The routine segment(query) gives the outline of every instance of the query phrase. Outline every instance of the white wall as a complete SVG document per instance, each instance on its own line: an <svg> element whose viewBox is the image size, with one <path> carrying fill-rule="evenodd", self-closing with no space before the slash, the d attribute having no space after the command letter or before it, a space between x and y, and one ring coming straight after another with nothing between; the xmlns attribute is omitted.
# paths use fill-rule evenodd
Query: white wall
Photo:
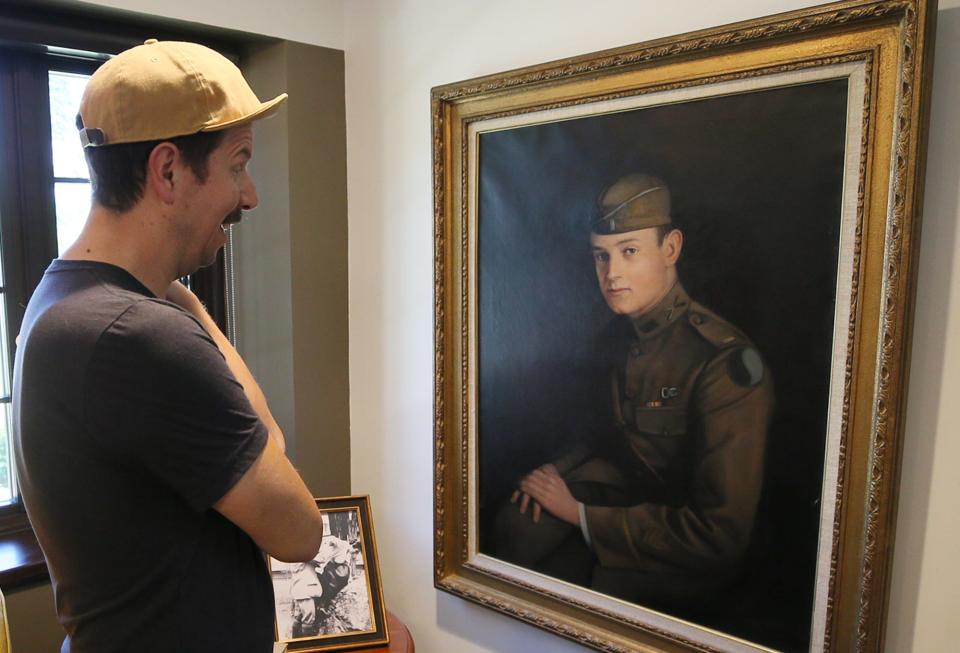
<svg viewBox="0 0 960 653"><path fill-rule="evenodd" d="M420 651L480 652L581 651L580 647L438 591L432 587L432 506L433 260L429 89L434 85L814 4L798 0L676 1L488 0L484 2L351 0L346 6L345 23L348 154L352 491L372 494L388 605L410 626ZM955 257L959 236L954 225L960 210L960 138L951 118L960 102L956 80L960 71L960 0L942 0L940 27L915 346L902 481L900 520L886 650L891 653L957 650L960 622L954 615L960 592L960 561L955 554L960 521L955 505L960 498L960 481L951 468L960 455L960 446L951 426L960 422L960 402L950 400L960 392L960 339L948 340L949 326L960 319L960 284Z"/></svg>
<svg viewBox="0 0 960 653"><path fill-rule="evenodd" d="M79 4L101 5L107 7L238 30L343 50L344 0L278 0L260 1L238 0L222 2L215 0L80 0Z"/></svg>
<svg viewBox="0 0 960 653"><path fill-rule="evenodd" d="M959 650L960 622L956 615L960 601L960 559L957 555L960 532L960 478L953 463L960 459L960 438L956 438L960 417L960 262L956 254L960 245L957 223L960 212L960 131L955 123L960 96L960 0L940 0L930 138L928 153L922 240L906 428L886 651L893 653L908 651L916 653Z"/></svg>

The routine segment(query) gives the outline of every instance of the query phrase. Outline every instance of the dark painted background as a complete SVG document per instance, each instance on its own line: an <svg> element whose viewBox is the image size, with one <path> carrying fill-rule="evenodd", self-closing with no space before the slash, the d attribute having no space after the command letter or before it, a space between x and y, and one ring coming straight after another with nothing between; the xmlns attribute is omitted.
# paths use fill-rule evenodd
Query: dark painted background
<svg viewBox="0 0 960 653"><path fill-rule="evenodd" d="M698 620L741 637L787 650L806 650L808 645L819 515L838 252L847 83L837 80L482 134L479 151L479 423L481 550L488 550L486 521L522 473L554 458L566 443L589 436L594 412L584 399L591 394L584 385L595 335L611 317L598 290L589 249L589 222L600 190L621 175L643 171L663 177L672 192L674 224L686 237L678 272L690 296L741 328L760 349L774 375L777 403L770 434L764 490L743 586L729 597L717 597L725 610Z"/></svg>

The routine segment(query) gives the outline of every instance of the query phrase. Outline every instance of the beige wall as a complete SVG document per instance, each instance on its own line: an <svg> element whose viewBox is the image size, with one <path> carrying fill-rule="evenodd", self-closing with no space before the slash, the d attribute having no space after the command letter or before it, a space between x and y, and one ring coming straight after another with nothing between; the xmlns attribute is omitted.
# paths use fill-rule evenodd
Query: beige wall
<svg viewBox="0 0 960 653"><path fill-rule="evenodd" d="M383 563L387 601L412 628L419 650L459 652L578 651L582 648L432 588L432 387L433 375L430 88L439 84L814 4L798 0L676 1L489 0L480 4L429 0L386 3L373 0L352 0L346 7L346 32L350 253L350 347L353 489L372 494ZM957 651L960 621L954 616L960 592L960 560L956 554L960 525L960 487L952 468L960 453L956 430L960 417L960 339L949 337L960 318L960 277L957 272L960 140L953 118L960 103L960 2L956 0L942 0L919 294L901 497L900 531L894 563L887 649L888 653Z"/></svg>
<svg viewBox="0 0 960 653"><path fill-rule="evenodd" d="M10 626L12 651L19 653L57 653L65 635L55 619L53 592L49 583L41 583L27 588L20 588L13 592L6 593L9 626Z"/></svg>
<svg viewBox="0 0 960 653"><path fill-rule="evenodd" d="M227 4L214 0L80 0L76 3L106 7L266 35L283 39L343 50L343 21L345 0L293 0L253 1L243 0Z"/></svg>
<svg viewBox="0 0 960 653"><path fill-rule="evenodd" d="M350 452L347 369L348 362L346 176L345 152L344 65L342 51L285 41L255 50L244 65L251 83L261 97L271 97L286 90L291 98L279 115L256 126L257 151L251 165L262 203L236 233L238 348L254 371L288 440L288 450L312 491L319 497L350 493Z"/></svg>
<svg viewBox="0 0 960 653"><path fill-rule="evenodd" d="M291 237L294 380L296 390L297 462L307 483L317 496L345 495L350 492L349 380L348 318L346 140L344 86L344 52L289 42L289 90L300 101L291 103L289 111L294 128L288 136L291 156Z"/></svg>

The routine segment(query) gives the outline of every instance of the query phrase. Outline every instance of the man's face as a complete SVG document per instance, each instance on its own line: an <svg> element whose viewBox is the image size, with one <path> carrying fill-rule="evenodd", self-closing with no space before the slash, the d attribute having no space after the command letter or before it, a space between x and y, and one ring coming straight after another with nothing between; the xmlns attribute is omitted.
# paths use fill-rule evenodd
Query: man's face
<svg viewBox="0 0 960 653"><path fill-rule="evenodd" d="M254 183L247 170L247 164L253 153L253 142L252 131L249 124L227 130L221 143L209 156L207 162L207 179L202 183L194 176L192 182L187 183L182 208L182 219L178 225L178 239L182 253L182 272L186 274L215 262L218 251L226 244L226 227L239 221L243 210L250 210L256 207L258 200ZM192 175L192 171L186 170L186 175Z"/></svg>
<svg viewBox="0 0 960 653"><path fill-rule="evenodd" d="M605 235L591 234L591 243L596 272L600 289L610 309L617 314L639 317L653 308L669 291L676 281L675 265L682 245L682 234L676 230L670 231L664 238L662 243L658 243L658 231L655 227L622 233Z"/></svg>

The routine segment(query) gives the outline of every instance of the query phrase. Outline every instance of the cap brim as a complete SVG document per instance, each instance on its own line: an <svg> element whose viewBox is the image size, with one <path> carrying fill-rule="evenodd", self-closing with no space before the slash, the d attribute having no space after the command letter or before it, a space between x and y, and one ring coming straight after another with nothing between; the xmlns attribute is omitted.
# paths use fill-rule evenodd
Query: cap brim
<svg viewBox="0 0 960 653"><path fill-rule="evenodd" d="M214 125L202 127L200 131L207 132L216 131L238 126L274 115L281 105L288 97L288 93L283 93L272 99L261 104L257 110L242 117Z"/></svg>

